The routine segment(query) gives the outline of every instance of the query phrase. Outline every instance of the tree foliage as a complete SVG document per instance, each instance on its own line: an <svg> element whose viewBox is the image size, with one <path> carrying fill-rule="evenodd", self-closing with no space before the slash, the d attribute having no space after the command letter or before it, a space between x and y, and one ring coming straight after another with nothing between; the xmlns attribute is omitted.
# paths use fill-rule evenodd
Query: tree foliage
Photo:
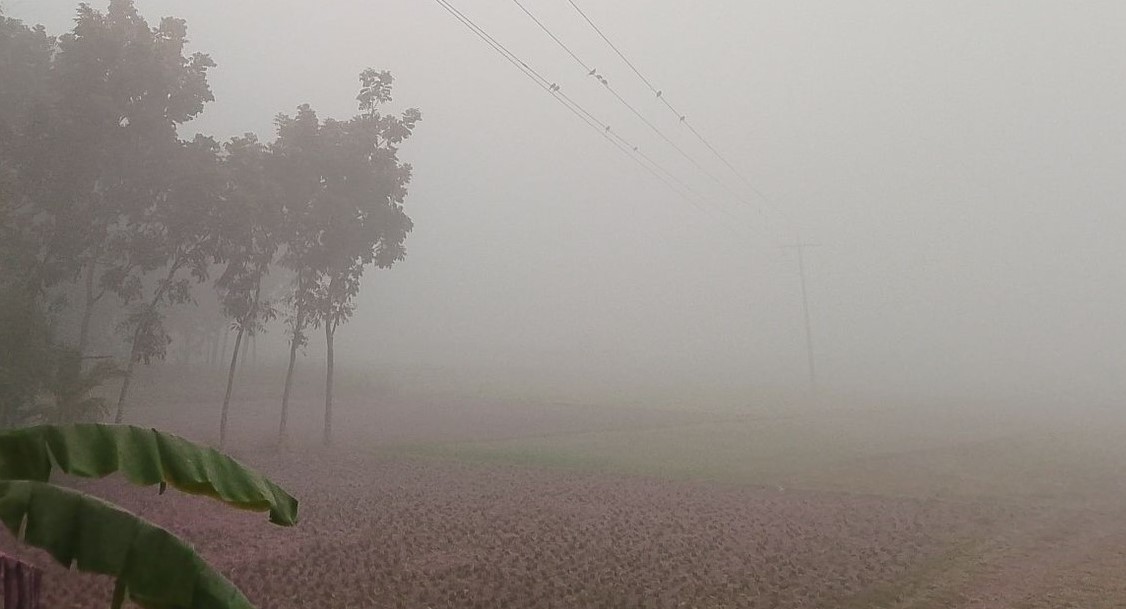
<svg viewBox="0 0 1126 609"><path fill-rule="evenodd" d="M353 316L365 269L386 269L403 260L413 223L404 208L412 167L399 159L399 149L421 121L420 111L385 112L393 100L394 80L390 72L367 69L359 75L358 114L346 120L322 118L307 104L277 118L272 142L249 133L222 143L201 134L185 142L176 131L214 100L207 76L215 64L206 54L188 52L186 22L169 17L152 26L129 0L109 0L106 10L80 3L71 30L57 37L0 14L0 262L0 427L39 421L63 423L101 419L112 408L96 390L106 380L121 377L113 419L122 422L136 366L165 358L174 335L167 323L170 314L202 297L211 301L236 333L219 430L222 445L241 346L283 315L290 334L290 356L280 426L283 433L295 361L311 329L324 330L327 349L325 440L331 437L333 339L337 328ZM215 294L200 295L199 285L210 282ZM275 287L289 283L288 296L279 298Z"/></svg>
<svg viewBox="0 0 1126 609"><path fill-rule="evenodd" d="M238 508L269 512L272 523L288 526L297 523L297 501L266 478L226 456L173 435L139 428L98 425L35 426L0 433L0 522L28 544L45 550L61 564L116 578L115 608L126 598L143 607L153 609L249 609L252 605L231 583L208 566L191 547L167 531L117 507L83 493L49 484L53 468L75 476L101 477L120 471L131 482L141 485L169 485L188 493L210 496Z"/></svg>
<svg viewBox="0 0 1126 609"><path fill-rule="evenodd" d="M165 194L182 148L175 127L199 114L205 103L213 99L205 78L213 63L205 54L183 55L187 28L182 20L166 18L154 29L139 15L131 0L113 0L104 14L85 4L79 6L73 30L53 41L37 34L35 48L46 46L47 61L31 62L40 75L24 79L43 84L32 88L39 96L14 105L12 123L24 126L13 134L19 154L13 155L20 198L35 205L35 221L31 228L39 245L33 280L46 288L75 275L88 265L99 266L105 275L97 282L109 288L130 288L137 282L126 280L132 272L150 271L160 264L159 258L120 257L142 236L132 234L134 229L145 231L153 207Z"/></svg>
<svg viewBox="0 0 1126 609"><path fill-rule="evenodd" d="M214 261L226 265L222 274L215 282L224 314L231 322L237 333L228 374L227 387L221 412L220 433L220 447L226 442L228 415L240 350L244 340L260 332L276 315L273 303L262 297L263 283L279 250L284 224L284 209L274 176L270 151L251 133L227 142L223 162L226 186L217 213L217 246Z"/></svg>
<svg viewBox="0 0 1126 609"><path fill-rule="evenodd" d="M123 387L127 389L134 362L163 357L169 339L162 325L163 309L189 301L190 283L206 277L212 241L207 215L219 182L213 178L217 145L206 137L183 143L177 135L177 126L198 115L212 98L206 72L215 65L206 54L185 54L187 29L184 21L168 17L152 28L130 0L112 0L105 12L81 3L72 30L57 38L0 15L0 157L0 274L5 288L25 291L24 302L5 313L6 319L37 317L52 326L51 340L37 342L55 365L39 368L52 381L57 411L53 420L75 420L97 415L106 409L101 399L86 395L95 383L119 374L115 366L86 357L94 308L112 293L127 311L118 325L130 348ZM76 306L81 310L77 341L66 344L70 332L59 332L48 312L73 303L72 281L84 285ZM27 389L46 390L45 384L30 382ZM120 412L126 391L118 399Z"/></svg>
<svg viewBox="0 0 1126 609"><path fill-rule="evenodd" d="M110 504L80 492L44 483L27 481L0 481L0 520L13 535L21 535L25 543L46 551L60 564L75 567L81 571L114 577L116 581L114 606L119 607L125 598L146 609L253 609L251 603L225 578L215 571L188 545L166 530Z"/></svg>
<svg viewBox="0 0 1126 609"><path fill-rule="evenodd" d="M143 486L168 485L187 493L209 496L241 509L269 511L271 522L290 526L296 523L297 501L275 484L214 449L199 446L177 436L139 427L92 424L77 424L61 426L46 425L0 432L0 479L48 481L54 468L73 476L99 478L119 471L132 483Z"/></svg>
<svg viewBox="0 0 1126 609"><path fill-rule="evenodd" d="M54 366L56 355L53 347L50 323L41 303L25 291L0 282L0 427L12 427L26 422L36 416L42 398L50 386L50 371Z"/></svg>
<svg viewBox="0 0 1126 609"><path fill-rule="evenodd" d="M398 160L398 146L411 135L422 114L415 108L398 115L381 113L381 106L391 101L393 78L389 72L366 69L360 76L361 87L357 99L361 113L349 120L320 119L312 108L303 104L294 116L279 115L274 153L278 156L287 195L287 242L280 262L295 273L290 324L291 336L291 364L283 400L283 422L297 348L306 341L306 327L324 328L326 339L327 363L324 443L331 441L333 339L336 328L352 316L365 267L388 268L406 256L405 239L414 226L403 206L411 176L411 166Z"/></svg>

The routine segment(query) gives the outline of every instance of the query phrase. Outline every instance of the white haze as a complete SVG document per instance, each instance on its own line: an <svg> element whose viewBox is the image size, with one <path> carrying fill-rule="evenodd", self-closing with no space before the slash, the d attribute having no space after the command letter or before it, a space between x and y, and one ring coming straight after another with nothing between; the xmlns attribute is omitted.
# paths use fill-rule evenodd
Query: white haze
<svg viewBox="0 0 1126 609"><path fill-rule="evenodd" d="M583 72L509 0L461 0L454 3L536 68L723 209L704 214L645 172L537 88L431 0L238 0L137 0L138 9L152 22L168 14L186 18L194 50L209 52L219 65L210 76L217 100L188 128L225 137L252 130L268 138L273 116L308 101L324 116L351 116L359 70L370 65L396 74L395 108L420 107L425 119L401 155L416 167L407 207L416 223L405 264L369 276L356 318L338 339L343 361L358 365L535 373L639 383L649 380L697 386L801 387L806 377L799 281L794 253L779 248L799 235L822 246L809 251L810 292L817 364L824 387L840 390L1033 399L1051 403L1111 403L1122 391L1126 346L1126 3L825 0L808 2L625 0L580 2L651 79L773 201L765 206L687 133L562 0L523 0L671 137L753 204L738 203L670 149ZM73 0L6 1L7 14L61 32L70 26Z"/></svg>

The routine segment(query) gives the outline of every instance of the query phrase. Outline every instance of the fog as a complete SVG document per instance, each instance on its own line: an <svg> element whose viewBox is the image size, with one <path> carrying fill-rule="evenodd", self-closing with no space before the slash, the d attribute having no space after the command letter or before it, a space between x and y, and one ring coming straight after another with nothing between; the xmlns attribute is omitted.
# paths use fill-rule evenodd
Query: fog
<svg viewBox="0 0 1126 609"><path fill-rule="evenodd" d="M1126 409L1126 2L827 0L612 0L0 0L0 524L0 591L21 606L430 607L1048 608L1126 606Z"/></svg>
<svg viewBox="0 0 1126 609"><path fill-rule="evenodd" d="M748 188L681 125L566 3L528 1L525 5L661 130L723 182L723 188L678 154L591 78L511 2L460 2L459 8L547 78L702 195L695 203L673 192L552 99L433 1L136 1L151 23L164 14L186 18L193 50L208 52L219 65L208 74L217 100L180 133L203 132L223 139L251 130L268 139L274 116L308 102L323 116L346 118L355 113L356 73L370 65L396 75L394 108L419 107L425 118L399 155L415 167L406 208L415 223L405 263L367 275L356 315L337 341L342 366L457 371L466 377L513 379L525 376L627 390L645 385L682 388L805 388L808 379L796 252L781 247L801 239L820 245L805 251L815 358L821 390L957 398L1002 398L1064 405L1117 403L1126 361L1126 245L1125 104L1126 8L1120 2L773 2L634 0L583 4L592 18L658 88L767 198ZM60 33L70 27L74 6L69 0L9 0L5 13Z"/></svg>

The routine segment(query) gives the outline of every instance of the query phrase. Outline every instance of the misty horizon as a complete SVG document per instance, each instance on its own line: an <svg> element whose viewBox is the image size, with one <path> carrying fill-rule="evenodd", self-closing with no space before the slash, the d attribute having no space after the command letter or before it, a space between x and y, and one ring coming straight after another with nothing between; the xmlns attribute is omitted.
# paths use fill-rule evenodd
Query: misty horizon
<svg viewBox="0 0 1126 609"><path fill-rule="evenodd" d="M354 114L354 75L365 65L390 70L396 77L394 108L420 107L425 119L401 155L416 168L406 207L417 224L402 265L366 276L360 308L338 348L382 364L409 362L426 367L621 369L622 374L799 387L807 383L797 259L782 247L800 237L823 245L807 252L812 324L820 384L827 390L874 390L954 396L985 395L1111 403L1124 388L1119 370L1126 357L1121 231L1126 225L1121 205L1126 179L1112 160L1123 158L1125 89L1116 77L1125 40L1116 33L1126 14L1118 5L990 7L962 2L908 9L890 1L786 7L730 2L691 7L635 2L590 6L590 13L665 93L770 200L763 202L675 123L622 62L563 5L535 7L539 17L612 80L655 123L742 197L738 200L689 164L584 74L511 3L467 3L461 10L704 195L706 214L645 172L570 114L433 3L269 3L138 1L138 9L152 20L167 14L186 18L191 50L207 51L218 64L209 75L217 100L181 129L182 138L200 132L222 139L250 131L270 140L272 117L308 101L324 116L346 118ZM6 14L59 32L69 27L74 8L68 1L5 2Z"/></svg>

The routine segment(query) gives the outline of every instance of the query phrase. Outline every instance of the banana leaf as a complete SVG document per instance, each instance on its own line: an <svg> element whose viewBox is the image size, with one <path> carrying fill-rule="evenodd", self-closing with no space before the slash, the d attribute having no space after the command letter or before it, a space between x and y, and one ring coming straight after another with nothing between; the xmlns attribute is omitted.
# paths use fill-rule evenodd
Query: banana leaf
<svg viewBox="0 0 1126 609"><path fill-rule="evenodd" d="M86 572L108 575L117 578L117 590L144 609L254 609L250 603L231 582L209 567L190 546L169 532L133 514L86 494L46 483L31 481L0 481L0 521L15 535L20 535L27 544L45 550L61 564Z"/></svg>
<svg viewBox="0 0 1126 609"><path fill-rule="evenodd" d="M186 493L209 496L238 508L255 511L269 511L270 522L289 527L297 522L297 500L263 476L216 450L198 445L174 435L132 426L92 424L74 424L61 426L43 425L0 432L0 480L25 480L47 482L55 465L65 473L80 477L99 478L119 471L132 483L144 486L167 484Z"/></svg>

